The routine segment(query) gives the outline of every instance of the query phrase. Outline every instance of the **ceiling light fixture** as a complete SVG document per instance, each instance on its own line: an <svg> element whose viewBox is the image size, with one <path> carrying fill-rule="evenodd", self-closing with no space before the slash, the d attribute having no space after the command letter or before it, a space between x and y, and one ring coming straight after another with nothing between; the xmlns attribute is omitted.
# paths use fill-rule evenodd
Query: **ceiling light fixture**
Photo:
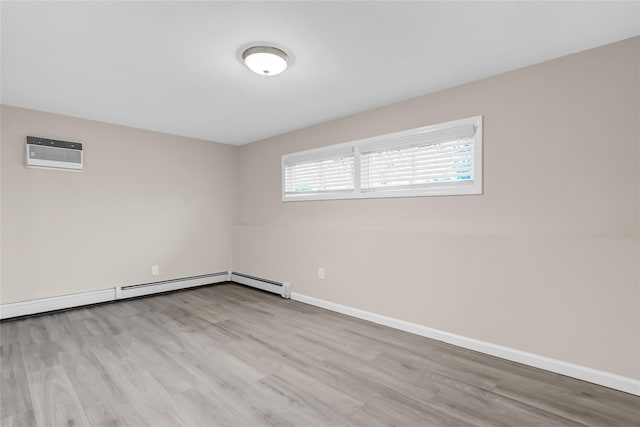
<svg viewBox="0 0 640 427"><path fill-rule="evenodd" d="M256 73L265 76L273 76L281 73L287 68L288 60L288 55L283 51L275 47L263 46L257 46L246 49L243 53L242 57L247 67Z"/></svg>

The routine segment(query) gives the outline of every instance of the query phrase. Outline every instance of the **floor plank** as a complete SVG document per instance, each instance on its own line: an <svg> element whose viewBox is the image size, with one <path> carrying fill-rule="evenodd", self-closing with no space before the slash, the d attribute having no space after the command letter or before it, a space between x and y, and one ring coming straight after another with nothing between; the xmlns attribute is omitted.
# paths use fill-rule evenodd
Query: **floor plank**
<svg viewBox="0 0 640 427"><path fill-rule="evenodd" d="M78 396L65 371L60 365L28 372L29 384L36 422L39 426L86 426L90 425Z"/></svg>
<svg viewBox="0 0 640 427"><path fill-rule="evenodd" d="M19 343L14 341L0 344L0 359L1 363L0 370L0 418L6 418L14 416L19 416L24 418L23 413L32 413L32 403L28 388L28 381L25 370L21 350Z"/></svg>

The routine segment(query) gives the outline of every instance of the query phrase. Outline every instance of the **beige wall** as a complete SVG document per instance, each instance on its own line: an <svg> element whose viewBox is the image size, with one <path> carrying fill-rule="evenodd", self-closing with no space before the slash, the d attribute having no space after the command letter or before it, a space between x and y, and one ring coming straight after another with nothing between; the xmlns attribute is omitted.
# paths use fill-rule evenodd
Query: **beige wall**
<svg viewBox="0 0 640 427"><path fill-rule="evenodd" d="M241 147L238 156L239 223L235 228L233 258L235 271L292 282L294 291L442 330L634 378L640 378L639 179L639 38L603 47ZM280 158L282 154L475 115L484 115L484 195L470 196L295 202L280 202ZM319 281L316 275L318 267L326 267L327 280Z"/></svg>
<svg viewBox="0 0 640 427"><path fill-rule="evenodd" d="M1 302L5 303L107 288L116 286L197 275L227 270L231 265L231 233L235 215L235 147L198 140L11 107L1 106L2 128L1 133L2 273ZM27 169L24 165L24 148L27 135L83 142L86 168L80 173ZM150 267L160 265L160 277L152 277Z"/></svg>

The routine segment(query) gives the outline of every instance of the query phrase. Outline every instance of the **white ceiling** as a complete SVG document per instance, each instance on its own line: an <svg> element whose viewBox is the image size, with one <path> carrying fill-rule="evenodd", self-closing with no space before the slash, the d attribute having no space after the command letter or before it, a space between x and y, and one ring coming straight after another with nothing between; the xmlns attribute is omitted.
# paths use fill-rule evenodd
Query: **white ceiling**
<svg viewBox="0 0 640 427"><path fill-rule="evenodd" d="M217 2L2 2L1 103L232 144L246 143L442 89L640 34L640 2ZM285 49L292 58L289 69L279 76L263 77L249 71L239 59L243 48L265 43Z"/></svg>

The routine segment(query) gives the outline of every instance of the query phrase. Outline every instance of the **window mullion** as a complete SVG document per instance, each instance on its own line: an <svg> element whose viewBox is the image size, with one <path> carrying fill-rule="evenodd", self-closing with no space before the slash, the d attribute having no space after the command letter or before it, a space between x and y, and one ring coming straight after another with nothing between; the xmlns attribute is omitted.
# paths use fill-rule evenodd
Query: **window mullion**
<svg viewBox="0 0 640 427"><path fill-rule="evenodd" d="M359 194L362 192L361 187L361 178L362 174L361 167L361 152L358 146L353 146L354 154L354 193Z"/></svg>

